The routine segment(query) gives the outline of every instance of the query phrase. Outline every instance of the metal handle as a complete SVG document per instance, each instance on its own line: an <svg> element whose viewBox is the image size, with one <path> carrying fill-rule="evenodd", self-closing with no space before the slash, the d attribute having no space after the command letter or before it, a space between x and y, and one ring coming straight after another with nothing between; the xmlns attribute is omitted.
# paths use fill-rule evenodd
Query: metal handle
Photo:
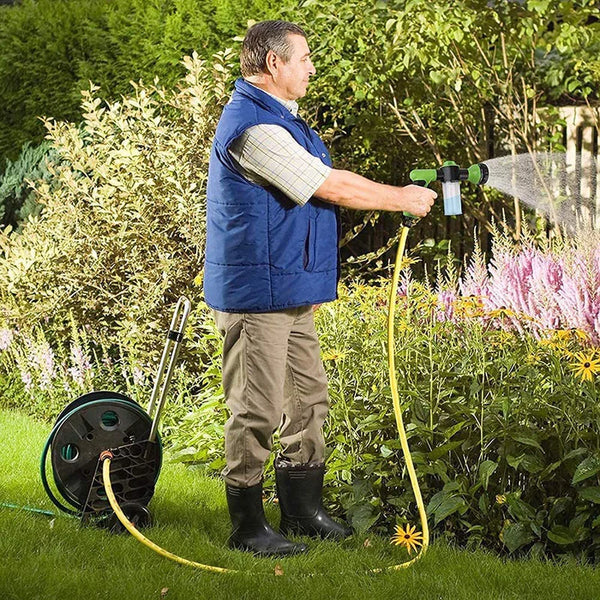
<svg viewBox="0 0 600 600"><path fill-rule="evenodd" d="M150 443L154 441L157 433L159 419L166 400L166 396L172 375L172 371L176 361L179 350L180 344L183 339L183 333L191 307L191 303L185 296L181 296L178 300L170 326L150 400L148 408L148 413L151 418L155 412L149 438ZM168 359L168 366L165 375L165 368Z"/></svg>

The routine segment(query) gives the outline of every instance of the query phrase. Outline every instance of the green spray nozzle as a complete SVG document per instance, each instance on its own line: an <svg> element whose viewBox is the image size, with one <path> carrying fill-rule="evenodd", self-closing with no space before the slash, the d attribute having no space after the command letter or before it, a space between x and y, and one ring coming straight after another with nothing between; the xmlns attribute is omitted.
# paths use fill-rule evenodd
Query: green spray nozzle
<svg viewBox="0 0 600 600"><path fill-rule="evenodd" d="M489 170L488 166L484 163L478 163L473 165L472 165L467 169L468 175L467 180L472 183L476 185L484 185L488 181L489 175Z"/></svg>
<svg viewBox="0 0 600 600"><path fill-rule="evenodd" d="M426 187L434 181L441 181L444 201L444 215L457 215L462 214L462 209L460 191L460 181L468 181L476 185L482 185L487 182L489 171L487 166L483 163L474 164L467 169L461 168L453 161L445 161L439 169L415 169L410 172L410 179L415 183Z"/></svg>

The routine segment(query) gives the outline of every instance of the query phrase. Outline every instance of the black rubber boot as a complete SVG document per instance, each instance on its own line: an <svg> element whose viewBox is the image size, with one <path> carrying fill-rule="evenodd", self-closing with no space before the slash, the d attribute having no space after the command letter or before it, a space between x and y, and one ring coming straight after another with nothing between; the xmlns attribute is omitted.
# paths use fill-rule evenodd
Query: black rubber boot
<svg viewBox="0 0 600 600"><path fill-rule="evenodd" d="M309 548L304 544L291 542L271 528L265 517L262 498L262 482L254 486L246 488L240 488L226 485L226 493L229 512L233 527L229 542L229 547L246 551L262 556L286 556L306 552Z"/></svg>
<svg viewBox="0 0 600 600"><path fill-rule="evenodd" d="M291 533L296 533L316 537L340 540L349 536L353 533L350 528L336 522L327 514L322 505L322 490L325 468L323 463L313 463L305 465L293 466L281 459L277 459L275 466L277 491L281 513L280 532L285 535Z"/></svg>

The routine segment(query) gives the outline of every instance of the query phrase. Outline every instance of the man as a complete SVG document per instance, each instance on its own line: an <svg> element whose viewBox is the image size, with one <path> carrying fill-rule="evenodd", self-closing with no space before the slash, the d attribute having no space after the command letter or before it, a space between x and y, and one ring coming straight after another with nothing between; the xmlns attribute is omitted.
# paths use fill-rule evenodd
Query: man
<svg viewBox="0 0 600 600"><path fill-rule="evenodd" d="M339 271L338 248L338 207L374 210L406 211L421 217L428 213L437 194L420 186L397 187L376 183L351 172L333 169L329 153L320 138L297 114L296 100L305 95L309 79L315 72L304 31L296 25L282 21L265 21L250 27L243 42L240 58L243 78L236 81L234 94L223 112L217 128L210 159L207 193L207 236L204 284L206 301L214 310L216 323L223 336L223 384L230 417L225 428L226 467L223 472L233 530L228 545L261 555L288 555L306 551L306 545L289 541L284 535L293 533L341 540L351 534L349 529L331 519L321 505L325 450L321 429L328 410L327 383L314 326L313 307L335 299ZM271 450L272 435L279 427L281 451L275 462L276 483L281 513L280 534L273 530L265 519L262 501L262 472Z"/></svg>

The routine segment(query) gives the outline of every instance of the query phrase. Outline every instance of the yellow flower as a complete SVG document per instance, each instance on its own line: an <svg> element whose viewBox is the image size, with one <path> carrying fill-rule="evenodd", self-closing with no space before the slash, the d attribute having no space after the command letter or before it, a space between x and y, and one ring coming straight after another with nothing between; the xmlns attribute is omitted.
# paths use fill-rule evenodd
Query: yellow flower
<svg viewBox="0 0 600 600"><path fill-rule="evenodd" d="M323 353L322 359L325 361L330 360L335 360L342 359L346 357L346 353L335 349L331 350L329 350Z"/></svg>
<svg viewBox="0 0 600 600"><path fill-rule="evenodd" d="M421 531L416 531L416 527L408 525L405 530L401 525L396 525L394 537L393 535L390 543L397 545L405 546L410 554L412 550L423 544L423 535Z"/></svg>
<svg viewBox="0 0 600 600"><path fill-rule="evenodd" d="M569 329L557 329L552 331L553 336L557 339L560 340L570 340L572 336L571 330Z"/></svg>
<svg viewBox="0 0 600 600"><path fill-rule="evenodd" d="M532 365L536 365L543 364L546 362L543 356L537 353L532 353L534 354L528 354L525 360L525 364Z"/></svg>
<svg viewBox="0 0 600 600"><path fill-rule="evenodd" d="M499 538L503 543L504 541L504 532L507 526L508 526L512 523L511 522L509 519L505 519L503 525L503 527L499 534Z"/></svg>
<svg viewBox="0 0 600 600"><path fill-rule="evenodd" d="M588 333L580 329L576 328L572 328L569 330L573 338L579 340L586 341L590 339L590 337Z"/></svg>
<svg viewBox="0 0 600 600"><path fill-rule="evenodd" d="M419 299L416 305L418 311L428 312L432 312L438 307L437 299L435 295L430 294Z"/></svg>
<svg viewBox="0 0 600 600"><path fill-rule="evenodd" d="M490 347L497 348L501 348L510 342L513 337L512 333L502 330L490 331L487 339Z"/></svg>
<svg viewBox="0 0 600 600"><path fill-rule="evenodd" d="M505 504L506 500L506 496L503 494L501 495L496 495L496 502L500 505Z"/></svg>
<svg viewBox="0 0 600 600"><path fill-rule="evenodd" d="M455 303L455 308L457 313L462 316L469 317L479 317L484 315L482 298L479 296L467 296L465 297L459 297Z"/></svg>
<svg viewBox="0 0 600 600"><path fill-rule="evenodd" d="M583 352L579 352L575 354L576 362L570 365L571 369L573 369L575 375L580 377L584 381L592 381L596 373L600 372L600 359L594 358L596 351L592 350L587 353Z"/></svg>
<svg viewBox="0 0 600 600"><path fill-rule="evenodd" d="M471 296L461 297L462 300L465 304L475 308L479 308L483 307L483 300L481 296L473 295L469 295Z"/></svg>
<svg viewBox="0 0 600 600"><path fill-rule="evenodd" d="M559 329L551 330L550 334L552 335L552 341L556 341L556 340L565 342L573 340L580 341L587 341L591 338L588 333L580 329L576 328L572 328L568 329Z"/></svg>
<svg viewBox="0 0 600 600"><path fill-rule="evenodd" d="M559 350L566 350L566 340L561 336L557 336L555 335L551 338L543 338L538 341L538 345L541 347L546 347L550 349Z"/></svg>

